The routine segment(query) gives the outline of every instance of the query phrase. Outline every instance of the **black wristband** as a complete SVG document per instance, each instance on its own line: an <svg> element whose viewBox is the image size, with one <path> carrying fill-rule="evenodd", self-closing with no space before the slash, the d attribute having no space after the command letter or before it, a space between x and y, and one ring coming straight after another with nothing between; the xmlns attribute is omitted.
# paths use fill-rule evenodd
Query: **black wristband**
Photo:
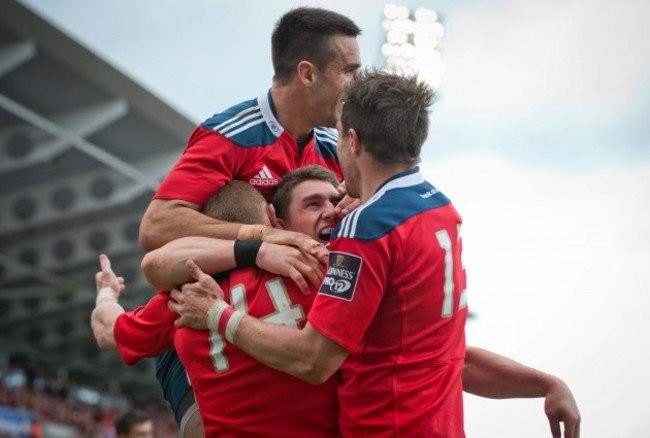
<svg viewBox="0 0 650 438"><path fill-rule="evenodd" d="M236 264L238 268L252 267L256 266L256 258L263 241L259 240L235 240L234 247L234 256Z"/></svg>

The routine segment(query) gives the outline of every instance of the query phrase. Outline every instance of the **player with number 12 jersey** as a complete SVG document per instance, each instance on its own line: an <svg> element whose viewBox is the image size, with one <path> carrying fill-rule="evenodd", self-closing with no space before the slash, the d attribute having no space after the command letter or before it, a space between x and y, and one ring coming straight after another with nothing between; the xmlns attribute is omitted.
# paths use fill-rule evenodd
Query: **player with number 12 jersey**
<svg viewBox="0 0 650 438"><path fill-rule="evenodd" d="M360 430L373 432L372 437L393 436L396 430L403 436L463 437L462 394L461 376L465 352L464 326L466 319L465 275L461 259L462 244L459 234L461 219L449 199L423 179L417 167L394 176L383 184L366 203L343 220L332 236L327 274L308 319L317 330L349 351L349 355L340 368L342 382L338 390L341 434L352 437L360 436Z"/></svg>

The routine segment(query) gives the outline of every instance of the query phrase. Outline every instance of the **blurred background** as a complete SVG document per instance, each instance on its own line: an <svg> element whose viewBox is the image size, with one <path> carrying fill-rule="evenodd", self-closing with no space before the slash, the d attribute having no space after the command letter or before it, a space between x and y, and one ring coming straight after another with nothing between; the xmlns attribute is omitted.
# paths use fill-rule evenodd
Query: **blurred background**
<svg viewBox="0 0 650 438"><path fill-rule="evenodd" d="M124 305L132 309L153 294L139 272L138 222L157 184L180 155L195 124L233 104L265 93L271 83L270 36L275 21L290 8L302 5L327 7L350 16L364 31L359 41L364 66L393 65L419 73L439 90L421 166L429 180L453 200L464 219L463 233L470 308L475 317L467 323L468 344L487 348L563 378L573 390L583 415L582 436L599 438L642 436L648 428L650 336L650 232L650 73L650 4L641 0L604 1L458 0L384 2L375 0L311 2L187 0L86 2L77 0L2 2L0 17L0 365L5 387L25 387L31 369L38 368L36 390L65 382L81 389L83 403L115 409L131 404L160 402L150 361L131 369L96 348L88 322L94 299L93 273L97 270L97 252L106 251L127 280ZM550 437L542 400L495 401L466 396L466 429L468 437Z"/></svg>

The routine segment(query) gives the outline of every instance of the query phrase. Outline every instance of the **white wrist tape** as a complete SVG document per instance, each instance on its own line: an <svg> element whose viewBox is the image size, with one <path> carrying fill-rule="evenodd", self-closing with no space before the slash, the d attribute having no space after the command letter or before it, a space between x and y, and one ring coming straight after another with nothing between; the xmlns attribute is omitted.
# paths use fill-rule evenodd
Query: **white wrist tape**
<svg viewBox="0 0 650 438"><path fill-rule="evenodd" d="M218 332L218 328L220 320L224 310L230 306L224 301L217 301L208 311L206 319L206 324L209 330L213 331Z"/></svg>
<svg viewBox="0 0 650 438"><path fill-rule="evenodd" d="M116 303L117 301L116 293L112 288L108 287L103 287L98 293L96 299L96 306L97 306L103 301L106 299L111 298L115 300Z"/></svg>
<svg viewBox="0 0 650 438"><path fill-rule="evenodd" d="M225 301L219 301L214 304L211 307L208 311L206 319L206 324L209 330L217 332L223 335L229 343L233 343L234 336L239 324L245 313L243 312L234 310Z"/></svg>
<svg viewBox="0 0 650 438"><path fill-rule="evenodd" d="M227 323L225 336L227 341L231 343L234 343L233 339L236 331L240 322L244 315L244 313L240 311L235 311Z"/></svg>

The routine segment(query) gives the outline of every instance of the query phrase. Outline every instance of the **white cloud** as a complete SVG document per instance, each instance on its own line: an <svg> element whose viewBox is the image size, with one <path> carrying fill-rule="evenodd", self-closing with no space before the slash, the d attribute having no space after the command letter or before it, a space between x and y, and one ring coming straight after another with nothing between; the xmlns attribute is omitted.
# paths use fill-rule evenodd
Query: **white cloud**
<svg viewBox="0 0 650 438"><path fill-rule="evenodd" d="M566 380L576 395L584 420L582 434L589 437L638 436L649 424L642 410L648 405L650 382L639 377L645 374L650 347L645 338L650 331L650 299L647 293L650 271L650 167L611 168L583 175L570 175L530 170L487 155L477 155L433 164L425 163L422 167L431 182L451 197L464 219L463 232L465 255L468 273L470 307L479 317L467 324L468 343L488 348L540 369L556 374ZM533 437L550 437L541 401L484 401L468 396L466 421L468 436Z"/></svg>
<svg viewBox="0 0 650 438"><path fill-rule="evenodd" d="M544 104L562 108L586 110L616 110L634 97L640 86L646 86L650 60L650 27L646 24L650 11L650 3L643 0L630 0L615 2L600 0L548 1L513 0L504 2L490 2L483 5L475 4L450 16L446 26L448 30L445 55L449 68L445 76L444 89L447 103L454 108L493 111L529 110Z"/></svg>

